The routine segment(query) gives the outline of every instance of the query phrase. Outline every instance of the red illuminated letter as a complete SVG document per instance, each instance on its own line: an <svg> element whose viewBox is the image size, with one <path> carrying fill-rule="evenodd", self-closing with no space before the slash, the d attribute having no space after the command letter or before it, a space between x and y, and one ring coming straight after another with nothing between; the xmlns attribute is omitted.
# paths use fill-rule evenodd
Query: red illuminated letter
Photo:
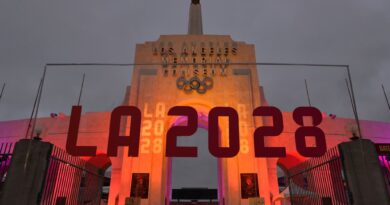
<svg viewBox="0 0 390 205"><path fill-rule="evenodd" d="M168 115L172 116L187 116L187 126L173 126L168 130L167 134L167 138L166 157L197 157L198 155L196 147L177 147L177 136L189 136L193 135L196 131L198 126L198 117L197 112L194 108L186 106L177 106L169 109Z"/></svg>
<svg viewBox="0 0 390 205"><path fill-rule="evenodd" d="M141 111L137 107L131 106L121 106L114 109L111 115L108 146L107 155L110 156L117 156L117 152L118 146L128 146L129 148L128 152L128 156L132 156L134 157L138 156L140 136L141 116ZM131 116L130 136L121 136L120 134L121 120L122 116Z"/></svg>
<svg viewBox="0 0 390 205"><path fill-rule="evenodd" d="M281 111L278 108L270 106L271 107L260 107L256 108L253 112L253 116L268 116L272 117L273 121L273 126L263 126L256 129L254 134L255 154L256 157L286 157L286 149L283 147L265 147L265 136L277 136L281 134L283 130L284 125L283 124L283 119Z"/></svg>
<svg viewBox="0 0 390 205"><path fill-rule="evenodd" d="M97 147L95 146L77 146L78 133L79 129L80 120L81 116L82 108L81 106L73 106L72 109L69 126L66 146L66 150L70 155L77 156L95 156L96 154Z"/></svg>
<svg viewBox="0 0 390 205"><path fill-rule="evenodd" d="M316 108L312 107L299 107L294 110L293 115L294 121L298 124L302 126L296 130L295 136L296 142L296 146L297 150L302 156L309 157L319 157L323 155L327 151L326 145L326 141L324 132L320 128L316 127L322 122L322 115L320 111ZM316 143L316 147L307 147L305 138L307 136L314 136ZM303 116L310 116L313 121L313 126L304 126Z"/></svg>
<svg viewBox="0 0 390 205"><path fill-rule="evenodd" d="M229 107L215 107L210 111L209 116L209 150L212 155L219 158L228 158L233 157L237 155L240 149L239 138L239 121L237 112L233 108ZM220 138L219 125L218 118L221 116L225 116L229 117L229 147L220 147Z"/></svg>

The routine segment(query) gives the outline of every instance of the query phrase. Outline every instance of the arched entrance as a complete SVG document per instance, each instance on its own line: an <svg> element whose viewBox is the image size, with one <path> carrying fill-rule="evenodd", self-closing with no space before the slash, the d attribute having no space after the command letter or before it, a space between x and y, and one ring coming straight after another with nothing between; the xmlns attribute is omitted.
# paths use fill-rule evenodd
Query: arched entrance
<svg viewBox="0 0 390 205"><path fill-rule="evenodd" d="M279 194L275 196L273 196L272 203L273 205L290 204L290 198L289 196L290 192L289 187L291 186L303 186L304 182L305 179L293 182L291 182L295 184L291 185L291 183L288 179L288 170L300 164L306 160L307 159L303 157L298 154L299 153L295 153L289 152L291 153L287 153L286 157L280 158L277 160L276 165L276 173L278 185L278 188Z"/></svg>
<svg viewBox="0 0 390 205"><path fill-rule="evenodd" d="M200 128L192 137L183 137L179 138L178 143L179 146L193 146L198 148L198 157L194 158L172 158L172 196L171 200L174 202L181 201L197 200L199 202L212 202L216 203L218 199L214 198L218 190L218 159L211 155L208 150L208 131L202 128ZM186 195L189 191L190 195Z"/></svg>
<svg viewBox="0 0 390 205"><path fill-rule="evenodd" d="M202 142L208 142L208 131L207 133L208 127L208 106L200 103L197 103L192 105L198 112L198 130L197 132L201 131L205 138L203 138ZM216 163L217 167L216 177L217 181L216 187L218 194L218 203L221 204L223 203L223 182L222 159L218 158ZM168 157L167 162L167 188L166 199L168 199L168 205L172 200L172 189L174 188L172 185L173 177L172 179L173 169L173 163L174 159ZM178 117L169 122L170 126L186 125L187 121L186 117ZM198 154L203 151L210 155L208 149L200 149L198 146ZM202 169L200 166L198 169ZM194 135L190 137L195 137ZM190 146L195 146L194 144ZM200 188L199 186L195 188ZM220 140L221 142L221 137Z"/></svg>
<svg viewBox="0 0 390 205"><path fill-rule="evenodd" d="M104 176L103 183L101 191L101 205L108 204L109 193L110 191L111 177L112 167L112 163L109 157L105 154L101 152L100 153L93 157L87 158L85 158L88 164L89 164L100 169L102 172L101 174ZM85 180L87 179L82 179Z"/></svg>

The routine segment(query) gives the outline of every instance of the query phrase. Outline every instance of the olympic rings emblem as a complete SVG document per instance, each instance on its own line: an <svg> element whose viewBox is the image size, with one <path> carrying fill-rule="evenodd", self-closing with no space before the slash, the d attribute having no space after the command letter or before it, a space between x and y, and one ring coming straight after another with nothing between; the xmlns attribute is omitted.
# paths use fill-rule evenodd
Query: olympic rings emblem
<svg viewBox="0 0 390 205"><path fill-rule="evenodd" d="M212 89L213 85L213 79L210 77L204 77L203 80L200 79L196 76L195 76L188 80L186 80L186 78L182 76L183 77L179 77L176 82L177 88L181 90L185 90L183 91L188 94L195 90L200 94L205 94L207 91L208 90Z"/></svg>

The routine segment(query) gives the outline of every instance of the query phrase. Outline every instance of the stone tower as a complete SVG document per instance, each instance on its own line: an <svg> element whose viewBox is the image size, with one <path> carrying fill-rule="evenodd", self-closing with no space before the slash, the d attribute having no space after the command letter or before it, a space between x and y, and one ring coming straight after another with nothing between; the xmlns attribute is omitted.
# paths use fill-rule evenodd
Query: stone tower
<svg viewBox="0 0 390 205"><path fill-rule="evenodd" d="M189 17L188 34L191 35L199 35L203 34L202 14L201 9L201 5L199 0L192 0L190 8Z"/></svg>

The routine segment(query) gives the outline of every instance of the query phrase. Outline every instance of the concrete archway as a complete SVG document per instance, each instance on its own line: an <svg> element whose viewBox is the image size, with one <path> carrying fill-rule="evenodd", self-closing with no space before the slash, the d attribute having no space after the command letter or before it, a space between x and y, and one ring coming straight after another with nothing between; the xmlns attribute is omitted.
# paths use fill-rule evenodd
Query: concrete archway
<svg viewBox="0 0 390 205"><path fill-rule="evenodd" d="M198 127L203 129L208 130L208 114L210 110L214 106L204 102L200 101L186 101L179 104L178 106L190 106L196 109L198 113ZM218 196L219 204L222 204L222 200L224 196L223 183L222 158L218 158L217 161L218 191ZM166 164L167 170L167 192L165 198L168 199L167 205L171 201L172 191L172 159L167 157L167 166ZM186 117L175 117L168 123L169 125L168 127L180 125L186 125L187 121ZM221 131L221 126L220 129ZM221 137L220 140L221 142Z"/></svg>
<svg viewBox="0 0 390 205"><path fill-rule="evenodd" d="M102 152L98 152L98 154L97 155L92 157L84 158L87 162L89 164L100 169L101 173L100 174L104 176L101 192L102 196L101 197L103 201L103 204L108 204L109 195L111 187L112 188L114 188L114 186L110 186L111 184L112 161L111 160L106 154Z"/></svg>

